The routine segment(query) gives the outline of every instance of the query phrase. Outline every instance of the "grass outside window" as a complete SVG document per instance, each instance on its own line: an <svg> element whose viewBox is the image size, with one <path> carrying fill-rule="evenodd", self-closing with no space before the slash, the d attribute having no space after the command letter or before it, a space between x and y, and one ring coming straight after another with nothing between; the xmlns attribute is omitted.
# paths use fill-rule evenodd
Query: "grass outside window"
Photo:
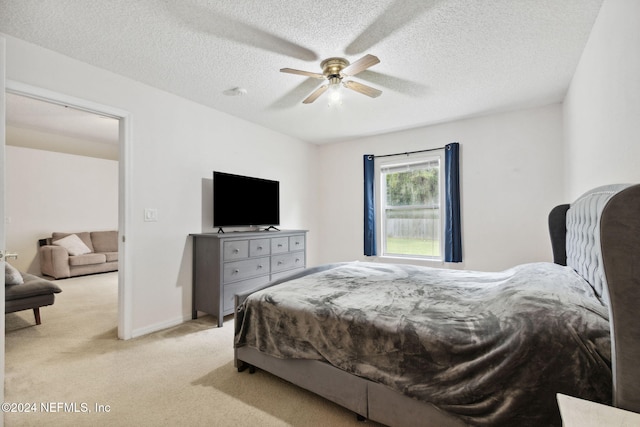
<svg viewBox="0 0 640 427"><path fill-rule="evenodd" d="M402 238L387 237L386 242L386 254L427 256L440 257L440 242L437 240Z"/></svg>

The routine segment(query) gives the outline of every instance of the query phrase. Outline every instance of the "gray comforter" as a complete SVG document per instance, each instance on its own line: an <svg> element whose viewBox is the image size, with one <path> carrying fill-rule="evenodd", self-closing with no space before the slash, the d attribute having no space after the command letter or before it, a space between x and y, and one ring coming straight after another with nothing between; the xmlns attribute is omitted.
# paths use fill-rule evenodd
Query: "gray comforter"
<svg viewBox="0 0 640 427"><path fill-rule="evenodd" d="M607 308L601 304L586 281L569 268L549 263L525 264L497 273L437 269L413 266L354 262L325 266L317 270L311 269L296 278L256 292L246 300L241 308L242 323L236 336L236 346L248 345L277 358L298 358L322 360L351 373L386 385L414 398L432 403L473 425L488 426L561 425L556 399L556 392L606 403L611 399L610 339Z"/></svg>

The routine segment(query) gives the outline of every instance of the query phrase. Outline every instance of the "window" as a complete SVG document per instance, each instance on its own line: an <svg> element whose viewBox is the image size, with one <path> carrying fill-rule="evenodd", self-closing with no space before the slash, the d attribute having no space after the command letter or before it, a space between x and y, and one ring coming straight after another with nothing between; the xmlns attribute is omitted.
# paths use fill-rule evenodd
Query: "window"
<svg viewBox="0 0 640 427"><path fill-rule="evenodd" d="M444 204L442 196L441 157L432 153L429 157L391 161L380 165L379 179L381 192L380 203L381 248L383 256L422 258L442 260L443 247L442 236L442 219L441 208Z"/></svg>

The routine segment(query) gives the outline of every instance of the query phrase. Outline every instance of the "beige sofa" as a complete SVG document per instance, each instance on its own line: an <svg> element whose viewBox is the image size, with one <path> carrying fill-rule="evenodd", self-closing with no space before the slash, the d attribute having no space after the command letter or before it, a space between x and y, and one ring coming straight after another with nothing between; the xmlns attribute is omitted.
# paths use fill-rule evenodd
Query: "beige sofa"
<svg viewBox="0 0 640 427"><path fill-rule="evenodd" d="M42 274L57 279L118 270L118 231L92 231L90 232L68 233L53 233L50 238L40 240L39 254L40 266Z"/></svg>

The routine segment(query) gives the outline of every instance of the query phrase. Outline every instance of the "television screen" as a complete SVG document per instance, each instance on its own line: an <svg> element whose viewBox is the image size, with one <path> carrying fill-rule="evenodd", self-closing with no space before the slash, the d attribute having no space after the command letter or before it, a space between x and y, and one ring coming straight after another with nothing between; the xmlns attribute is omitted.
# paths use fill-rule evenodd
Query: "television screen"
<svg viewBox="0 0 640 427"><path fill-rule="evenodd" d="M236 226L272 226L279 225L279 182L275 181L213 171L213 227Z"/></svg>

